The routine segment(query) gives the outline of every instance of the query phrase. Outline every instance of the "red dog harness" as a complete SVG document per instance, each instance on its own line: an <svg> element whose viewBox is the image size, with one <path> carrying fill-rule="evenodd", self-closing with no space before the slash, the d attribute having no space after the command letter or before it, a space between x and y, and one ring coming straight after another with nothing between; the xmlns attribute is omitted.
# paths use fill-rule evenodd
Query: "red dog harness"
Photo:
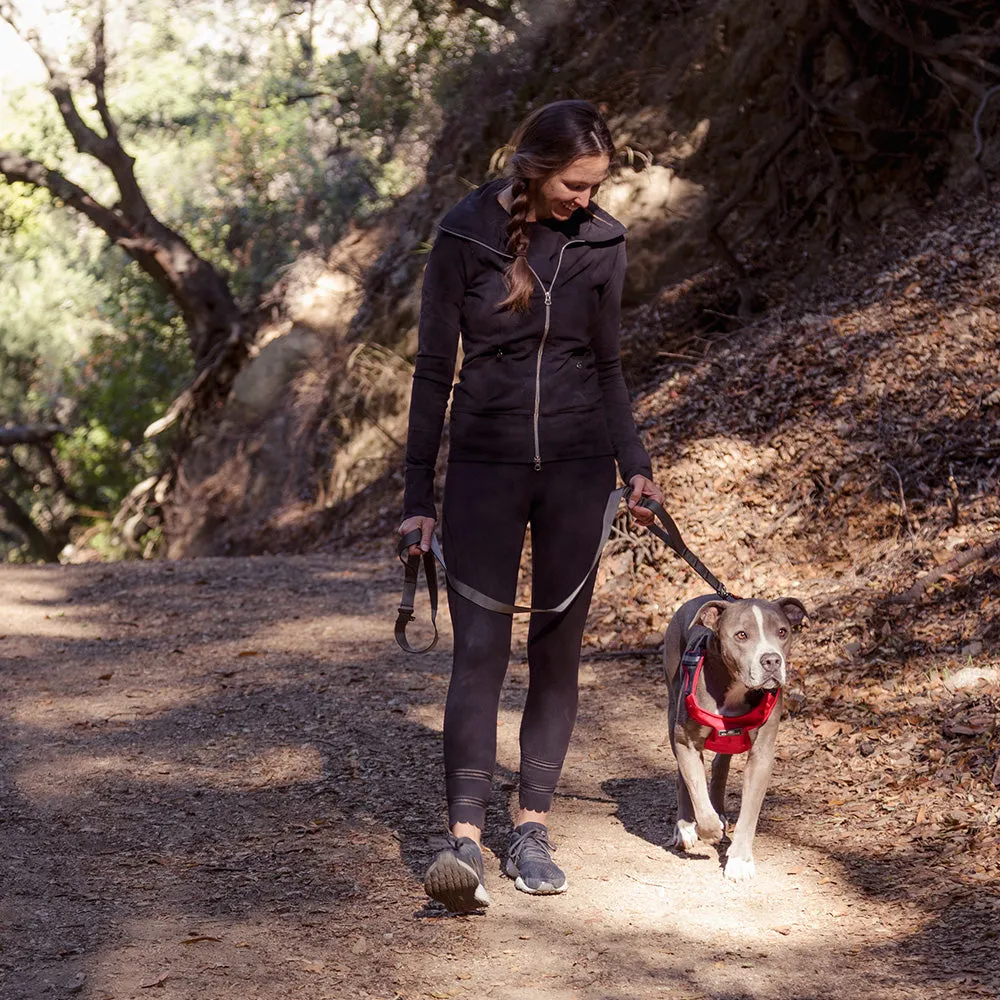
<svg viewBox="0 0 1000 1000"><path fill-rule="evenodd" d="M762 726L768 720L781 691L766 691L758 704L749 712L740 716L725 716L709 712L698 705L695 693L704 662L708 637L707 635L685 650L681 663L681 676L687 712L694 721L713 730L706 739L705 748L716 752L731 755L749 751L751 747L750 732Z"/></svg>

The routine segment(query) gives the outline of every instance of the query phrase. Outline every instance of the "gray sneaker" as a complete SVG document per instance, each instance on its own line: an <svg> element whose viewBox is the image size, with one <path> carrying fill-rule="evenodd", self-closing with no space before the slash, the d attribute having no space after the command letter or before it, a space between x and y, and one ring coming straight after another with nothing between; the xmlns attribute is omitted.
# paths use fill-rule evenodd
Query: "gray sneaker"
<svg viewBox="0 0 1000 1000"><path fill-rule="evenodd" d="M546 825L530 822L515 828L512 834L504 866L505 875L515 880L515 888L530 894L560 894L568 888L565 873L552 861L551 852L556 849L549 842Z"/></svg>
<svg viewBox="0 0 1000 1000"><path fill-rule="evenodd" d="M451 912L464 913L481 909L490 904L490 898L484 885L484 871L482 854L478 845L471 838L448 835L447 846L439 852L426 873L424 884L427 895L441 903Z"/></svg>

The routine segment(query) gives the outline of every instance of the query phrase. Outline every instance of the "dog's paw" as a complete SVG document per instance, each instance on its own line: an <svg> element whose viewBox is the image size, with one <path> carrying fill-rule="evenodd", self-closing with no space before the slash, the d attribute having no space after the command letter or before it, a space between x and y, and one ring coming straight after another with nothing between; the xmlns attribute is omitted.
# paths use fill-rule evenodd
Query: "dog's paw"
<svg viewBox="0 0 1000 1000"><path fill-rule="evenodd" d="M683 851L689 851L695 846L698 840L698 834L694 823L689 821L682 820L678 820L676 824L674 833L673 846Z"/></svg>
<svg viewBox="0 0 1000 1000"><path fill-rule="evenodd" d="M697 823L697 835L699 839L706 843L711 844L717 843L723 839L725 831L723 822L718 816L712 816L707 823Z"/></svg>
<svg viewBox="0 0 1000 1000"><path fill-rule="evenodd" d="M737 882L742 882L751 880L755 878L755 861L751 858L747 859L735 857L729 857L726 862L724 872L726 880Z"/></svg>

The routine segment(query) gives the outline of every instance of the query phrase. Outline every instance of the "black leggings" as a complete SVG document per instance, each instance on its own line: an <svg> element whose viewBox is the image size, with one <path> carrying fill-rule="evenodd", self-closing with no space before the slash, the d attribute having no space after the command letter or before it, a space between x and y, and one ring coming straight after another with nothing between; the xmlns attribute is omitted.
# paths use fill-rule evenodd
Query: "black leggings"
<svg viewBox="0 0 1000 1000"><path fill-rule="evenodd" d="M499 601L513 603L526 525L532 528L532 606L552 607L565 599L586 573L600 539L601 516L617 478L612 457L551 462L537 472L532 465L450 462L443 503L443 546L448 567L456 578ZM449 589L449 603L454 635L454 660L444 719L444 750L450 826L462 821L483 828L496 756L496 726L500 693L509 662L512 621L509 616L483 609ZM520 729L520 807L544 812L550 809L576 717L580 645L594 585L594 573L566 612L531 615L528 638L529 686Z"/></svg>

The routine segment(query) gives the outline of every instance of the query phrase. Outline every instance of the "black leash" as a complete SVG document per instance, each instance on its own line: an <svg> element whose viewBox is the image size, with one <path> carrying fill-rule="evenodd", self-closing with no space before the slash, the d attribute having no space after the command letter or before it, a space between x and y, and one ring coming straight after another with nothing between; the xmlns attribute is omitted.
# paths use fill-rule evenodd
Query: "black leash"
<svg viewBox="0 0 1000 1000"><path fill-rule="evenodd" d="M453 577L448 571L442 550L436 536L432 534L430 551L417 555L408 555L409 546L420 543L421 534L418 528L402 536L396 553L404 566L404 585L394 630L396 641L405 652L424 653L434 648L438 640L436 621L438 606L438 591L436 562L440 564L452 589L480 607L503 614L530 613L558 613L568 608L584 586L590 575L599 562L610 533L621 499L628 497L630 490L627 486L610 492L603 516L601 538L590 567L578 585L559 605L551 608L535 608L504 603L485 595ZM735 599L726 588L686 546L673 519L657 501L645 496L637 505L649 509L661 525L654 523L645 527L672 549L711 585L720 598L731 601ZM412 647L406 636L406 626L414 620L414 607L421 563L423 563L431 609L431 622L434 634L429 643L421 648Z"/></svg>
<svg viewBox="0 0 1000 1000"><path fill-rule="evenodd" d="M721 599L729 601L736 600L722 582L718 580L690 550L684 542L676 525L672 518L658 502L648 497L644 497L636 504L651 510L663 527L654 523L644 527L671 548L693 568L714 590Z"/></svg>

